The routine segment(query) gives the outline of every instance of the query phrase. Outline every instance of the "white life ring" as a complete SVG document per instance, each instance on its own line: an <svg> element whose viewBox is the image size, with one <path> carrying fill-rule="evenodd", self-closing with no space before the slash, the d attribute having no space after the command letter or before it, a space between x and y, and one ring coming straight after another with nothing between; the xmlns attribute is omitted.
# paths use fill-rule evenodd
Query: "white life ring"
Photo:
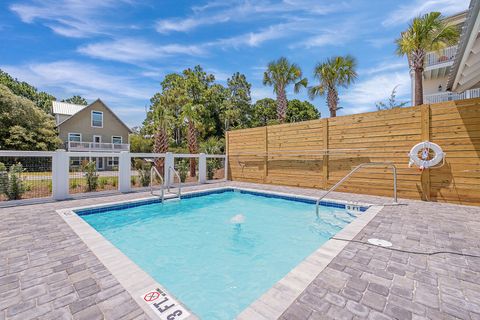
<svg viewBox="0 0 480 320"><path fill-rule="evenodd" d="M445 155L441 147L434 143L428 141L424 141L415 145L410 151L409 155L410 159L409 166L414 164L420 168L421 170L432 167L440 163L443 159ZM434 154L433 158L427 161L431 149ZM419 155L420 151L421 153L420 158Z"/></svg>

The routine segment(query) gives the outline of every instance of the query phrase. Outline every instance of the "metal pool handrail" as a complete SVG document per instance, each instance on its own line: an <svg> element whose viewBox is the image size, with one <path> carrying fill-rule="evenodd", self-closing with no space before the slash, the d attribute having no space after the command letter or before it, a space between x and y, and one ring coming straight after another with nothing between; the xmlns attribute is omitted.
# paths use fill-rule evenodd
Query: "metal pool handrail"
<svg viewBox="0 0 480 320"><path fill-rule="evenodd" d="M160 178L161 184L161 201L163 204L164 198L164 180L161 174L160 174L155 166L152 166L150 172L150 191L152 195L155 195L153 191L153 179L155 174Z"/></svg>
<svg viewBox="0 0 480 320"><path fill-rule="evenodd" d="M316 215L318 216L319 211L319 207L320 201L326 197L329 193L333 191L345 181L354 173L360 169L364 167L371 166L384 166L392 168L393 178L393 204L398 204L397 199L397 181L396 166L389 162L372 162L368 163L363 163L359 165L353 169L333 186L323 195L317 199L316 204Z"/></svg>
<svg viewBox="0 0 480 320"><path fill-rule="evenodd" d="M178 199L181 199L181 179L179 174L174 168L170 166L168 169L168 179L167 190L169 193L170 189L170 180L171 182L170 176L170 172L173 171L176 176L177 176L179 180L178 191Z"/></svg>

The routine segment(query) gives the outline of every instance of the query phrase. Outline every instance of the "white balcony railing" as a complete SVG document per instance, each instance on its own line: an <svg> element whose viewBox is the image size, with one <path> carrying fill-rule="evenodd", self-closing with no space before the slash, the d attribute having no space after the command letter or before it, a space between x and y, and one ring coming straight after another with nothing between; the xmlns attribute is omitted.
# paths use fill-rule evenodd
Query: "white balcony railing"
<svg viewBox="0 0 480 320"><path fill-rule="evenodd" d="M108 151L113 152L130 151L130 144L110 143L83 142L69 141L68 144L68 150L71 151Z"/></svg>
<svg viewBox="0 0 480 320"><path fill-rule="evenodd" d="M457 49L457 46L452 46L444 49L440 50L440 52L428 52L425 57L425 67L433 66L436 65L441 64L452 61L454 60Z"/></svg>
<svg viewBox="0 0 480 320"><path fill-rule="evenodd" d="M480 88L477 88L473 89L467 90L462 93L448 92L442 92L434 94L426 95L424 97L424 103L437 103L449 101L460 100L474 98L479 98L480 96Z"/></svg>

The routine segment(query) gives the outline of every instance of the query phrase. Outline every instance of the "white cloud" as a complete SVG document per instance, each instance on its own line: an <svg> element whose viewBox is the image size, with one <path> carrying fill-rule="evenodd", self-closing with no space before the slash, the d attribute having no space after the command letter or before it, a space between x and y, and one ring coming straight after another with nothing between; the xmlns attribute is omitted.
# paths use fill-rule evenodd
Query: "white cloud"
<svg viewBox="0 0 480 320"><path fill-rule="evenodd" d="M275 94L273 93L273 89L269 87L252 87L251 90L251 94L252 102L257 102L255 101L260 100L266 98L275 98Z"/></svg>
<svg viewBox="0 0 480 320"><path fill-rule="evenodd" d="M276 25L273 25L259 31L255 32L250 32L239 35L233 37L222 39L209 44L215 46L219 45L224 48L227 47L232 47L236 48L246 46L252 47L256 47L267 41L281 38L285 37L289 35L293 32L293 28L289 28L290 24L280 24Z"/></svg>
<svg viewBox="0 0 480 320"><path fill-rule="evenodd" d="M196 27L206 25L211 25L215 24L229 21L230 19L228 16L221 14L220 15L208 16L206 17L188 18L183 19L179 18L160 20L156 21L156 28L157 32L162 33L167 33L175 31L178 32L186 32L196 28Z"/></svg>
<svg viewBox="0 0 480 320"><path fill-rule="evenodd" d="M152 96L155 88L148 88L140 84L134 78L107 72L93 65L66 60L47 63L30 64L18 66L12 66L6 65L0 67L13 76L30 83L45 90L59 91L63 92L67 95L72 94L79 94L84 95L87 99L106 98L120 101L125 98L134 99L147 99Z"/></svg>
<svg viewBox="0 0 480 320"><path fill-rule="evenodd" d="M389 71L410 70L406 61L396 60L397 61L390 60L392 61L386 61L379 64L371 68L361 70L360 69L358 73L362 75L370 75L380 73L387 71Z"/></svg>
<svg viewBox="0 0 480 320"><path fill-rule="evenodd" d="M78 48L78 52L96 58L132 63L152 60L173 55L187 55L196 56L204 54L206 52L200 46L192 45L171 44L157 45L141 39L126 38L117 40L90 44L85 46Z"/></svg>
<svg viewBox="0 0 480 320"><path fill-rule="evenodd" d="M214 1L202 6L196 6L192 7L193 15L186 18L175 18L158 20L156 23L156 30L161 33L178 32L186 32L202 26L213 25L230 21L241 22L248 20L262 20L267 16L271 17L280 14L292 14L295 18L300 12L309 15L323 15L347 8L349 6L344 2L340 2L332 4L325 1L322 4L315 0L289 0L277 1L259 0L254 2L248 1L226 1L222 2Z"/></svg>
<svg viewBox="0 0 480 320"><path fill-rule="evenodd" d="M341 114L346 114L363 112L375 110L375 102L383 101L389 97L394 87L398 86L396 90L397 98L401 101L409 100L410 88L410 77L407 67L404 72L391 72L377 73L371 77L368 78L353 85L344 91L340 98L340 105L345 107L345 109L341 109Z"/></svg>
<svg viewBox="0 0 480 320"><path fill-rule="evenodd" d="M470 2L470 0L416 0L415 2L408 5L400 5L397 9L390 13L382 23L385 26L392 26L406 23L415 17L432 11L436 11L440 12L444 15L449 15L457 13L467 9Z"/></svg>
<svg viewBox="0 0 480 320"><path fill-rule="evenodd" d="M42 0L44 1L34 0L32 4L24 4L16 3L11 5L10 8L13 12L17 13L23 22L28 23L33 23L38 20L51 29L56 33L68 37L85 37L96 34L107 33L109 27L100 16L106 9L111 10L116 7L120 3L128 2L128 0L122 0L118 1L112 0Z"/></svg>

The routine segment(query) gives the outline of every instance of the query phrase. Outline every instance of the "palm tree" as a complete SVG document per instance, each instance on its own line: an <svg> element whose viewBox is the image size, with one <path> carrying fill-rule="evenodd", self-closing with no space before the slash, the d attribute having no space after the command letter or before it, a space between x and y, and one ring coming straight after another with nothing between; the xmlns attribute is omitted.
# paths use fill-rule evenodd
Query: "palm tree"
<svg viewBox="0 0 480 320"><path fill-rule="evenodd" d="M289 62L285 57L282 57L277 60L269 63L267 69L264 73L263 84L275 87L274 91L277 96L277 118L281 123L285 122L287 106L286 87L293 83L294 85L294 92L298 93L301 87L306 87L308 83L307 79L302 77L302 72L300 68L297 64Z"/></svg>
<svg viewBox="0 0 480 320"><path fill-rule="evenodd" d="M154 135L154 142L153 151L156 153L165 153L168 151L169 143L168 128L171 122L171 117L168 112L166 108L159 104L154 111L154 122L156 127L156 131ZM163 174L164 170L164 158L159 158L155 160L155 165L159 173Z"/></svg>
<svg viewBox="0 0 480 320"><path fill-rule="evenodd" d="M401 37L396 40L397 48L396 53L401 56L407 55L410 67L414 71L415 77L415 105L419 105L423 104L423 81L424 61L426 53L430 51L438 51L444 48L458 43L459 33L457 27L446 23L439 12L432 12L420 17L415 18L406 31L402 33Z"/></svg>
<svg viewBox="0 0 480 320"><path fill-rule="evenodd" d="M189 153L194 154L198 153L198 142L197 138L198 132L196 123L199 116L199 110L201 106L192 103L188 103L183 106L182 111L182 115L188 125L187 133L187 137ZM195 178L196 174L196 163L195 158L190 158L190 176Z"/></svg>
<svg viewBox="0 0 480 320"><path fill-rule="evenodd" d="M355 58L349 55L344 56L338 56L329 58L324 62L317 64L314 70L314 77L319 80L319 84L309 88L309 95L312 100L317 96L327 95L327 105L330 111L330 117L336 117L336 111L339 109L338 104L339 100L337 87L341 86L342 87L347 88L350 84L354 82L357 77L356 68L356 62Z"/></svg>

